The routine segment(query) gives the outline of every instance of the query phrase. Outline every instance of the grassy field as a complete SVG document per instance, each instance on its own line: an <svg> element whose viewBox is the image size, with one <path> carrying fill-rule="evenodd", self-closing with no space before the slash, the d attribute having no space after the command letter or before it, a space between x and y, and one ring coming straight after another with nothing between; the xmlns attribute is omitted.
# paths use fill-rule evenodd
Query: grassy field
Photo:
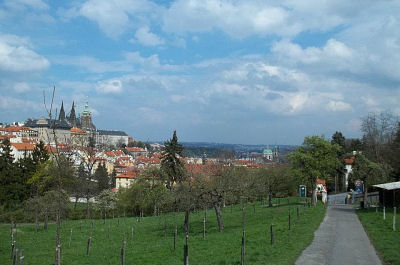
<svg viewBox="0 0 400 265"><path fill-rule="evenodd" d="M388 264L395 264L400 265L400 224L399 215L396 216L397 227L396 231L393 231L393 209L386 209L386 220L383 220L383 213L381 207L377 213L375 209L368 209L358 210L357 213L373 244L384 260Z"/></svg>
<svg viewBox="0 0 400 265"><path fill-rule="evenodd" d="M118 218L106 220L105 224L100 220L93 220L93 229L91 233L91 221L80 220L76 221L63 221L62 226L62 264L74 265L95 264L121 264L121 250L123 237L126 236L126 264L182 264L183 258L184 232L182 226L184 217L182 213L176 214L171 213L160 216L150 217L145 217L140 221L136 218ZM320 204L315 207L304 207L298 204L296 198L291 198L289 205L283 205L283 202L287 203L287 199L282 199L280 206L264 207L258 202L254 210L253 204L247 204L245 208L246 230L246 264L293 264L304 248L311 243L314 231L317 229L325 214L325 206ZM217 225L214 211L210 209L207 213L207 235L204 240L202 231L204 211L192 213L190 218L189 255L190 264L240 264L241 251L242 217L241 206L227 207L223 210L223 219L225 226L225 231L221 233L217 231ZM41 230L36 234L32 224L18 224L15 235L15 239L19 249L24 249L25 256L24 264L50 264L54 261L55 237L55 224L49 225L48 231ZM4 224L0 226L0 264L12 264L10 257L10 225ZM177 251L173 251L174 225L178 225ZM269 230L272 222L274 226L275 243L271 246ZM86 250L88 239L92 232L92 237L90 255L86 256ZM288 214L290 210L292 224L290 232L288 228ZM72 232L71 246L69 246L71 228ZM297 215L297 207L299 207L299 219Z"/></svg>

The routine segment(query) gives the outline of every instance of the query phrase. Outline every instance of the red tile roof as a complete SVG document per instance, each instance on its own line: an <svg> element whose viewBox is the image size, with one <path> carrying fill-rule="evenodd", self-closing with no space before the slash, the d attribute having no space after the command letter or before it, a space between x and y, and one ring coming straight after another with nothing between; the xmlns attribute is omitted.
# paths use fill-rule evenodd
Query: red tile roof
<svg viewBox="0 0 400 265"><path fill-rule="evenodd" d="M0 135L0 140L8 139L17 137L14 135Z"/></svg>
<svg viewBox="0 0 400 265"><path fill-rule="evenodd" d="M27 131L32 130L31 128L24 126L11 126L5 129L9 132L14 132Z"/></svg>
<svg viewBox="0 0 400 265"><path fill-rule="evenodd" d="M355 160L355 156L351 156L353 157L345 158L344 160L345 164L350 165L354 164Z"/></svg>
<svg viewBox="0 0 400 265"><path fill-rule="evenodd" d="M129 152L146 152L146 150L142 148L136 147L126 147L125 149Z"/></svg>
<svg viewBox="0 0 400 265"><path fill-rule="evenodd" d="M11 146L15 147L18 151L33 151L35 147L35 145L34 144L26 143L11 143Z"/></svg>
<svg viewBox="0 0 400 265"><path fill-rule="evenodd" d="M83 130L78 128L71 128L70 131L71 133L80 134L85 134L87 133Z"/></svg>

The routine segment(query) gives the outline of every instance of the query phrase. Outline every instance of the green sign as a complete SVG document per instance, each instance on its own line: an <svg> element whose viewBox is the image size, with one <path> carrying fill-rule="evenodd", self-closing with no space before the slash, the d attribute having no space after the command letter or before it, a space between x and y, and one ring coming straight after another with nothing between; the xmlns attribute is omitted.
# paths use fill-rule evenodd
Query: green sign
<svg viewBox="0 0 400 265"><path fill-rule="evenodd" d="M306 186L304 185L300 185L299 188L299 196L302 197L306 197Z"/></svg>

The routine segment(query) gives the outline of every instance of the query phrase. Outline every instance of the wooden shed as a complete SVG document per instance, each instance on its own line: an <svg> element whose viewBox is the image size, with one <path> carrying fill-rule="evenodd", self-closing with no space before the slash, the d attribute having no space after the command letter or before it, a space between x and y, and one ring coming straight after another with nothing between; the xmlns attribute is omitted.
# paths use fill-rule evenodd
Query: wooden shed
<svg viewBox="0 0 400 265"><path fill-rule="evenodd" d="M379 189L379 201L382 206L389 207L395 207L393 206L399 207L400 205L400 191L399 193L400 187L400 181L396 182L394 182L375 185L373 185L374 187Z"/></svg>

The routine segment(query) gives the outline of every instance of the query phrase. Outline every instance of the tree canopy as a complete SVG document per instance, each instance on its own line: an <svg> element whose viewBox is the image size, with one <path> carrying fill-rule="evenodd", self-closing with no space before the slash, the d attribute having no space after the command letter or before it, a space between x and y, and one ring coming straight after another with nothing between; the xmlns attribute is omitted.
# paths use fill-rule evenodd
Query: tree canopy
<svg viewBox="0 0 400 265"><path fill-rule="evenodd" d="M331 178L337 168L340 164L337 154L341 147L336 144L332 144L322 136L306 136L302 145L296 151L288 156L294 173L309 185L313 192L313 203L316 204L316 195L315 193L316 179L321 178L327 180Z"/></svg>
<svg viewBox="0 0 400 265"><path fill-rule="evenodd" d="M172 189L174 183L181 182L186 178L185 170L183 162L179 159L182 157L183 147L178 141L176 131L174 131L172 138L164 143L164 151L162 152L161 167L166 176L166 182L167 188Z"/></svg>

